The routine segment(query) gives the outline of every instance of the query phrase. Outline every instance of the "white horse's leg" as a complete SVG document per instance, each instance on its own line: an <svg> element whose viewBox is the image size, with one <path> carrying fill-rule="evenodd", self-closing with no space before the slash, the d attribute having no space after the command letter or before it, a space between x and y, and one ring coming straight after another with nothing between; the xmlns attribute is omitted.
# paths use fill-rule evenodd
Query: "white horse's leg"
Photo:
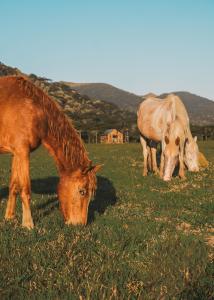
<svg viewBox="0 0 214 300"><path fill-rule="evenodd" d="M143 176L147 176L148 170L147 165L148 155L149 153L147 147L147 143L145 139L141 136L140 137L140 141L143 148L144 165L143 168Z"/></svg>
<svg viewBox="0 0 214 300"><path fill-rule="evenodd" d="M180 141L180 145L179 158L179 177L183 179L186 179L185 174L184 157L184 142Z"/></svg>
<svg viewBox="0 0 214 300"><path fill-rule="evenodd" d="M152 165L153 171L157 176L159 173L159 171L157 165L157 147L153 147L151 148L152 160Z"/></svg>
<svg viewBox="0 0 214 300"><path fill-rule="evenodd" d="M166 142L162 141L161 146L161 153L160 168L160 173L159 174L161 178L163 178L163 174L164 164L164 153L165 143Z"/></svg>
<svg viewBox="0 0 214 300"><path fill-rule="evenodd" d="M152 171L152 162L151 149L148 145L147 147L148 155L147 161L147 165L149 170Z"/></svg>

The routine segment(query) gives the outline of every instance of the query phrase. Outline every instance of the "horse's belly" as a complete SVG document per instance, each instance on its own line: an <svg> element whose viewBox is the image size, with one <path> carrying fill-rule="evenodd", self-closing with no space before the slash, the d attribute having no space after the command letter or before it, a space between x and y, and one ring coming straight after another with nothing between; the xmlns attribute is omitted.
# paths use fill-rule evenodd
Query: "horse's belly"
<svg viewBox="0 0 214 300"><path fill-rule="evenodd" d="M10 147L5 147L4 145L4 147L0 145L0 154L8 153L12 152L11 151Z"/></svg>
<svg viewBox="0 0 214 300"><path fill-rule="evenodd" d="M41 139L46 133L46 124L42 118L37 121L37 113L35 108L32 104L28 99L23 99L23 101L13 102L12 100L8 100L7 105L5 103L3 104L0 103L0 153L14 152L17 148L23 147L28 148L30 152L39 147L41 143Z"/></svg>
<svg viewBox="0 0 214 300"><path fill-rule="evenodd" d="M158 133L155 131L150 131L146 136L147 138L156 142L160 142L162 138L162 135Z"/></svg>
<svg viewBox="0 0 214 300"><path fill-rule="evenodd" d="M160 128L154 128L151 123L150 120L148 122L144 122L142 125L140 130L142 135L149 139L150 139L156 142L160 142L162 138L162 129Z"/></svg>
<svg viewBox="0 0 214 300"><path fill-rule="evenodd" d="M156 111L156 101L155 103L155 107L154 105L150 105L141 110L138 116L138 127L142 135L149 139L150 139L156 142L160 142L162 140L164 123L163 120L162 115L158 114Z"/></svg>

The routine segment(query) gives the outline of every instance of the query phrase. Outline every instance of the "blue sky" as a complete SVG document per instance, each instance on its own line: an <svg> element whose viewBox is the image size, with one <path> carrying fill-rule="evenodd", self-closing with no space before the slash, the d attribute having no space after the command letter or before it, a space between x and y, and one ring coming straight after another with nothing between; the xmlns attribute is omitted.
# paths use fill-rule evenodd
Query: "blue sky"
<svg viewBox="0 0 214 300"><path fill-rule="evenodd" d="M58 1L42 0L1 0L0 5L0 61L8 65L17 67L26 73L33 73L56 80L63 80L77 82L104 82L112 84L120 88L142 95L148 92L160 93L173 91L184 90L214 99L214 0L91 0L64 0Z"/></svg>

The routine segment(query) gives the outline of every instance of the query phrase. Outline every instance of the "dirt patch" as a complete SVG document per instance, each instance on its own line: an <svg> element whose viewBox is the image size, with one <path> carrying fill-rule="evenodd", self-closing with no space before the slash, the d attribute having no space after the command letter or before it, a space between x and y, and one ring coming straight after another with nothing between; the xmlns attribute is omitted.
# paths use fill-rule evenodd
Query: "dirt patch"
<svg viewBox="0 0 214 300"><path fill-rule="evenodd" d="M176 226L176 229L179 230L186 231L184 232L190 231L191 227L191 224L184 222L183 222Z"/></svg>
<svg viewBox="0 0 214 300"><path fill-rule="evenodd" d="M205 238L206 243L213 248L214 248L214 236L209 236Z"/></svg>
<svg viewBox="0 0 214 300"><path fill-rule="evenodd" d="M171 221L170 222L169 218L165 217L155 217L155 219L154 217L155 221L162 222L166 222L170 223Z"/></svg>
<svg viewBox="0 0 214 300"><path fill-rule="evenodd" d="M183 223L178 224L176 227L177 230L182 231L185 233L186 233L190 234L189 233L197 235L202 233L200 228L193 229L191 225L192 224L190 224L186 222L181 222Z"/></svg>

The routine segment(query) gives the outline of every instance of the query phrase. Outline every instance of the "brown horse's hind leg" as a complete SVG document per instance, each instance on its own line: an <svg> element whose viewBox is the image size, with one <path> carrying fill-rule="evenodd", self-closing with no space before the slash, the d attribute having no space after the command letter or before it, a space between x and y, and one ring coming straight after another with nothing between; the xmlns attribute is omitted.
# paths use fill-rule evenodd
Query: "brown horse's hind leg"
<svg viewBox="0 0 214 300"><path fill-rule="evenodd" d="M16 216L15 215L16 198L18 191L19 187L17 170L16 169L16 159L14 156L12 162L12 167L10 183L9 194L5 216L5 219L8 220L12 219Z"/></svg>
<svg viewBox="0 0 214 300"><path fill-rule="evenodd" d="M23 214L22 221L22 226L27 228L31 230L34 226L31 214L30 205L30 185L29 164L29 154L25 152L23 153L16 154L14 155L13 172L15 173L14 177L18 178L20 194L21 195L22 203ZM13 198L10 199L12 199L9 203L8 212L10 207L10 206L15 207L15 202Z"/></svg>

